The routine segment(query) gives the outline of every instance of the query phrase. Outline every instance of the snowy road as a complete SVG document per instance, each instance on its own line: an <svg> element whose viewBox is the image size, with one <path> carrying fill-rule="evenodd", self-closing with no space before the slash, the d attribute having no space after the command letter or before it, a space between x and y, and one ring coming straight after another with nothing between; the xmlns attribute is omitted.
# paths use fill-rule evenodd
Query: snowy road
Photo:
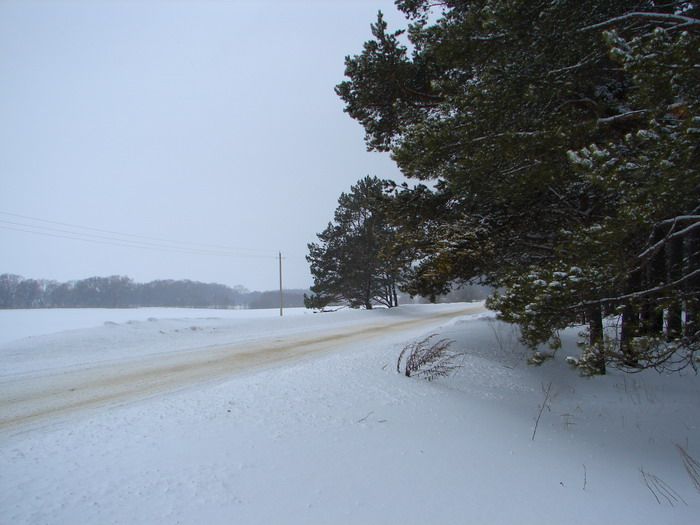
<svg viewBox="0 0 700 525"><path fill-rule="evenodd" d="M341 349L346 346L416 329L425 330L444 323L446 319L483 312L482 304L467 308L462 305L457 308L442 309L417 316L383 316L370 322L357 323L328 329L322 325L312 326L303 334L288 335L272 331L265 337L250 341L147 355L133 356L87 366L52 369L1 378L0 383L0 430L12 430L40 425L54 418L66 416L81 410L117 405L206 382L221 380L241 372L298 360L313 355Z"/></svg>

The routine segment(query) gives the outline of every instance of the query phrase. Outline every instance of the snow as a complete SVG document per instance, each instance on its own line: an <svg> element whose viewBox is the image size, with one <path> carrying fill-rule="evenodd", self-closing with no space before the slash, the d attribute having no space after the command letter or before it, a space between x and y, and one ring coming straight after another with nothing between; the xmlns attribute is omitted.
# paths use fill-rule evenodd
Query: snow
<svg viewBox="0 0 700 525"><path fill-rule="evenodd" d="M0 523L228 524L233 523L488 523L493 524L696 523L700 496L684 468L676 444L700 460L700 384L696 375L666 376L651 372L628 376L614 370L604 377L583 379L564 362L566 354L575 354L575 330L563 335L564 350L538 368L525 365L527 351L518 344L516 331L486 314L463 315L464 305L417 305L388 310L303 314L283 319L267 316L193 318L151 315L110 320L118 323L16 340L0 345L0 390L14 379L109 362L118 364L143 354L163 356L167 345L152 351L158 335L167 339L173 353L229 342L305 336L405 322L400 329L381 331L359 340L340 340L334 351L310 356L163 393L45 419L38 423L0 428ZM453 349L466 353L460 370L451 377L428 382L396 374L395 358L406 343L433 332L454 340ZM535 422L549 384L551 393L532 440ZM437 312L457 315L414 324ZM53 347L60 348L60 359L50 357ZM33 361L21 358L23 351L32 354Z"/></svg>
<svg viewBox="0 0 700 525"><path fill-rule="evenodd" d="M80 319L79 310L0 310L0 329L10 341L0 345L0 378L33 375L51 370L84 368L107 363L117 363L132 359L187 352L201 348L243 343L250 344L275 338L289 338L309 333L323 333L369 323L373 325L392 318L414 319L427 309L420 305L407 305L398 310L379 309L371 312L355 310L317 314L303 308L286 309L283 317L279 317L279 309L265 310L220 310L159 308L128 309L84 309L84 319ZM436 312L454 310L455 306L437 305L429 310ZM57 332L62 325L66 329ZM80 326L90 327L73 329Z"/></svg>
<svg viewBox="0 0 700 525"><path fill-rule="evenodd" d="M98 327L106 324L145 321L149 319L209 319L213 318L224 319L266 318L279 316L279 309L249 310L177 308L148 308L118 309L98 308L88 309L67 308L63 309L32 309L0 310L0 345L17 339L78 329ZM303 308L291 308L284 311L286 317L310 313Z"/></svg>

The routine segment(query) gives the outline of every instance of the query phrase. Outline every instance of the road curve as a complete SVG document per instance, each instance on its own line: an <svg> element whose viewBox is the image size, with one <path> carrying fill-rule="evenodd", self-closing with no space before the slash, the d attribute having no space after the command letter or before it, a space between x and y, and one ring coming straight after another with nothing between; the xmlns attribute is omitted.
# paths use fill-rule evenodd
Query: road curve
<svg viewBox="0 0 700 525"><path fill-rule="evenodd" d="M134 360L66 371L52 372L43 375L11 379L0 384L0 431L17 430L30 426L41 425L51 420L83 410L116 405L145 398L197 384L219 380L253 369L292 361L341 348L347 344L370 340L390 334L417 328L427 328L443 323L445 319L483 312L485 308L480 305L408 320L383 319L381 324L356 325L341 330L282 339L273 337L252 343L210 347Z"/></svg>

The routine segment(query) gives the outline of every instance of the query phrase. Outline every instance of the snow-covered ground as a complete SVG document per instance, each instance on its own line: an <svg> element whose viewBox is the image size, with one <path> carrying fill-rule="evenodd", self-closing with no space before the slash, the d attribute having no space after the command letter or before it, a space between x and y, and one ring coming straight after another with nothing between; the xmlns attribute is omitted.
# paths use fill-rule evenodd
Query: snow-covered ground
<svg viewBox="0 0 700 525"><path fill-rule="evenodd" d="M228 319L241 321L247 319L273 318L279 316L279 309L246 310L177 308L125 308L119 309L97 308L92 309L67 308L63 309L32 309L0 310L0 345L14 340L70 330L99 327L106 324L134 323L151 319L161 320L166 319ZM301 308L289 308L284 310L284 317L311 314L308 310Z"/></svg>
<svg viewBox="0 0 700 525"><path fill-rule="evenodd" d="M678 445L700 461L700 381L692 372L670 377L652 372L628 376L615 371L604 377L582 379L562 361L567 353L575 354L575 333L567 334L561 354L539 367L528 367L513 330L484 314L459 315L470 305L417 305L385 310L273 316L224 317L208 310L207 318L175 313L103 318L89 311L93 324L58 333L43 329L0 345L0 395L11 385L70 373L115 367L140 359L171 358L235 343L242 345L317 337L335 349L288 360L144 397L128 398L0 429L0 524L64 524L391 523L587 524L592 523L697 523L700 495L686 471ZM453 349L465 352L461 368L451 377L430 382L407 378L395 372L396 358L405 344L434 331L455 341ZM550 382L550 396L532 433Z"/></svg>

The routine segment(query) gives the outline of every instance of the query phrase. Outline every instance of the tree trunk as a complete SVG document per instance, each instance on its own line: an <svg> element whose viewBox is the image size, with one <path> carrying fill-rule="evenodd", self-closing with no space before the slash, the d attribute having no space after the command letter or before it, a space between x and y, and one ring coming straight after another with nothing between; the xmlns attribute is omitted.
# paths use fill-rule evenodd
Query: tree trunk
<svg viewBox="0 0 700 525"><path fill-rule="evenodd" d="M604 375L606 371L604 348L602 313L600 306L594 306L588 311L589 325L589 346L587 360L589 364L591 373L600 375Z"/></svg>
<svg viewBox="0 0 700 525"><path fill-rule="evenodd" d="M626 366L636 367L638 364L638 357L633 347L633 340L638 330L639 326L638 315L634 306L628 303L624 307L621 320L620 345L620 349L623 355L623 361Z"/></svg>
<svg viewBox="0 0 700 525"><path fill-rule="evenodd" d="M645 299L642 309L641 316L641 331L644 335L655 336L663 335L663 312L658 303L658 299L652 296ZM648 289L659 285L665 282L666 274L666 263L665 249L662 247L657 254L652 257L647 266L645 274L644 287ZM655 229L651 239L651 244L655 244L664 238L664 232L660 229Z"/></svg>
<svg viewBox="0 0 700 525"><path fill-rule="evenodd" d="M364 298L365 308L368 310L372 309L372 301L371 303L372 296L371 292L372 288L371 278L367 280L365 290Z"/></svg>
<svg viewBox="0 0 700 525"><path fill-rule="evenodd" d="M682 333L682 294L681 290L671 290L674 295L671 303L668 308L667 317L667 340L673 340L681 337ZM667 253L668 282L674 282L682 277L683 255L683 239L680 238L669 241Z"/></svg>
<svg viewBox="0 0 700 525"><path fill-rule="evenodd" d="M700 292L700 277L696 277L685 282L684 293L686 297L685 306L685 337L693 338L700 328L700 298L697 293ZM700 232L696 231L690 234L686 241L686 260L687 262L685 270L686 275L700 268Z"/></svg>
<svg viewBox="0 0 700 525"><path fill-rule="evenodd" d="M639 329L639 315L637 306L632 303L628 302L624 306L621 318L620 343L620 349L623 355L623 361L625 365L633 367L638 366L638 357L633 347L633 338L638 335ZM641 282L640 272L637 271L630 274L628 281L628 292L633 292L639 289Z"/></svg>

